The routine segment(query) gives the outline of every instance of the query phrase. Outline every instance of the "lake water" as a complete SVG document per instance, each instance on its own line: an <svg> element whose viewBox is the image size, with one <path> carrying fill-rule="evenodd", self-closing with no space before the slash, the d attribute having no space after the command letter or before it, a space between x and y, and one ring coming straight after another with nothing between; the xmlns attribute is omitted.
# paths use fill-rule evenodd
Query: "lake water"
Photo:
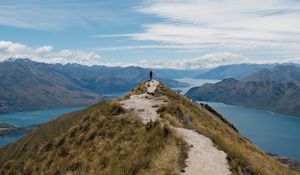
<svg viewBox="0 0 300 175"><path fill-rule="evenodd" d="M17 112L2 114L0 114L0 122L6 123L13 124L20 127L24 127L37 124L42 124L47 122L65 113L81 110L81 109L85 108L85 106L81 106L79 107L58 108L53 109L41 110L40 110L21 112ZM0 136L0 148L24 136L26 134L24 133L20 133L16 134L7 136ZM103 96L107 98L124 96L123 95L127 92L117 92L119 93L103 94Z"/></svg>
<svg viewBox="0 0 300 175"><path fill-rule="evenodd" d="M228 105L222 103L210 102L202 102L209 105L224 116L229 121L234 124L241 134L249 139L263 150L266 152L274 153L283 156L296 160L300 163L300 117L295 117L287 116L276 114L266 111L236 106Z"/></svg>
<svg viewBox="0 0 300 175"><path fill-rule="evenodd" d="M180 90L182 94L184 94L191 88L196 86L200 86L206 83L215 83L221 80L214 80L204 79L200 79L184 78L179 78L181 79L176 79L176 80L184 83L188 83L190 85L189 87L179 88L172 88L175 90Z"/></svg>
<svg viewBox="0 0 300 175"><path fill-rule="evenodd" d="M0 122L6 123L13 124L17 126L24 127L32 125L45 123L58 116L62 114L75 111L80 110L84 108L84 106L79 106L81 107L75 107L61 108L42 110L31 111L21 112L17 112L2 114L0 114ZM7 136L0 136L0 147L2 147L9 143L10 143L20 138L25 135L24 133L20 133L20 134L11 135Z"/></svg>
<svg viewBox="0 0 300 175"><path fill-rule="evenodd" d="M300 117L295 117L276 114L266 111L237 106L222 104L224 103L210 102L203 102L213 107L217 111L221 114L237 128L241 134L251 140L255 144L259 147L266 152L277 154L283 156L296 160L300 162ZM177 79L180 81L192 84L192 86L204 84L202 83L206 82L211 82L213 81L186 79ZM178 88L185 93L187 88ZM216 82L219 80L212 80Z"/></svg>

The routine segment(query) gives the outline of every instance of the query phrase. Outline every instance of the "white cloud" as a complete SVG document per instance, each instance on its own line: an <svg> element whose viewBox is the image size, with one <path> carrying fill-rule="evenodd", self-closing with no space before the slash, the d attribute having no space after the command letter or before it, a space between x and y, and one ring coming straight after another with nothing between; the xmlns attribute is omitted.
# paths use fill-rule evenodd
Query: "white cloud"
<svg viewBox="0 0 300 175"><path fill-rule="evenodd" d="M143 32L134 34L127 36L136 40L147 41L156 41L163 44L181 44L182 46L203 45L213 48L224 48L230 50L244 49L259 50L274 50L278 49L289 50L300 50L300 2L292 0L270 0L266 1L256 0L241 0L237 1L229 0L149 0L143 5L136 8L138 12L153 15L161 18L161 22L149 23L143 25Z"/></svg>
<svg viewBox="0 0 300 175"><path fill-rule="evenodd" d="M300 1L290 0L270 0L266 1L256 0L241 0L237 1L231 0L145 0L143 4L135 8L137 12L158 17L160 20L146 22L141 25L142 32L126 34L103 35L93 36L98 38L125 37L139 41L150 41L153 45L131 46L124 46L107 48L103 48L104 51L119 50L155 48L180 49L185 50L202 49L219 50L230 52L243 54L248 53L270 55L278 58L278 54L285 57L300 55Z"/></svg>
<svg viewBox="0 0 300 175"><path fill-rule="evenodd" d="M101 57L97 54L93 52L74 51L70 50L61 50L61 51L48 54L45 56L47 57L49 62L47 63L60 63L64 64L69 63L75 63L85 65L100 65L101 63Z"/></svg>
<svg viewBox="0 0 300 175"><path fill-rule="evenodd" d="M150 62L146 61L142 61L138 63L140 65L144 67L166 68L181 69L208 69L216 67L222 65L236 64L243 63L250 63L251 61L247 58L244 56L236 54L230 53L225 53L227 52L223 53L220 53L208 54L194 58L190 59L185 59L170 61L158 61L160 60Z"/></svg>
<svg viewBox="0 0 300 175"><path fill-rule="evenodd" d="M224 52L220 53L214 53L208 54L194 58L187 59L173 60L175 61L153 60L150 61L146 60L141 60L135 63L124 63L120 62L108 63L104 63L104 65L109 66L118 66L122 67L133 66L139 66L147 68L168 68L182 70L194 69L197 70L205 70L214 68L222 65L241 64L263 64L286 63L300 63L300 58L293 58L274 60L275 59L267 60L269 59L263 60L257 60L241 55L227 52Z"/></svg>
<svg viewBox="0 0 300 175"><path fill-rule="evenodd" d="M3 61L9 58L29 58L34 61L49 63L59 63L63 64L70 63L75 63L85 65L97 65L101 64L101 57L97 54L93 52L87 52L75 50L69 50L65 49L57 52L53 51L53 47L49 45L42 46L37 48L33 48L25 45L24 44L16 43L9 41L0 41L0 61Z"/></svg>
<svg viewBox="0 0 300 175"><path fill-rule="evenodd" d="M159 60L150 60L152 61L145 60L141 60L135 63L127 63L125 64L120 62L112 63L106 63L103 65L110 66L119 66L123 67L130 66L139 66L147 68L163 68L182 69L180 70L189 69L208 69L216 67L222 65L236 64L243 63L253 63L253 62L244 56L236 54L230 53L216 53L212 54L208 54L194 58L188 59L183 59L171 61Z"/></svg>
<svg viewBox="0 0 300 175"><path fill-rule="evenodd" d="M52 51L53 49L53 47L49 45L45 45L45 46L40 47L36 49L35 50L36 53L39 54L48 53Z"/></svg>
<svg viewBox="0 0 300 175"><path fill-rule="evenodd" d="M199 57L189 60L185 60L181 62L180 63L181 67L189 68L194 69L204 69L216 67L221 65L236 64L249 62L249 60L245 57L241 55L229 53L216 53L214 54L209 54Z"/></svg>
<svg viewBox="0 0 300 175"><path fill-rule="evenodd" d="M204 44L191 44L187 45L179 44L158 44L150 45L152 44L146 45L133 45L119 46L107 47L97 48L93 50L102 51L112 51L127 50L144 49L179 49L186 49L190 50L195 49L193 50L199 49L203 49L208 47L207 45L208 43ZM180 50L182 51L184 50Z"/></svg>
<svg viewBox="0 0 300 175"><path fill-rule="evenodd" d="M259 64L272 63L300 63L300 57L276 60L267 60L269 59L262 60L252 59L243 55L228 52L214 53L208 54L194 58L187 59L171 60L141 60L137 62L133 63L113 62L107 63L103 63L100 56L94 52L87 52L76 50L71 50L65 49L58 51L54 51L54 48L50 45L46 45L39 47L35 48L22 44L9 41L0 41L0 62L10 58L28 58L34 61L48 63L52 64L57 63L65 64L70 63L75 63L85 65L95 65L118 66L124 67L129 66L139 66L149 68L162 68L185 69L208 69L223 65L246 63L255 63ZM160 47L152 44L151 48L155 48ZM146 46L139 46L142 48L149 48ZM181 46L174 45L174 48ZM130 46L126 49L131 49ZM135 45L131 47L136 48Z"/></svg>

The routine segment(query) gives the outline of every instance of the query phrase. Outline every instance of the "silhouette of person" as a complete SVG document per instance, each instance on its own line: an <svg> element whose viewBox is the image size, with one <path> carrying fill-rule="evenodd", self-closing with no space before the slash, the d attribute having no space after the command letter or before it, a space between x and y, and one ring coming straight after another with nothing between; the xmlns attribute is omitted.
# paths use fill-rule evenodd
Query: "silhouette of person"
<svg viewBox="0 0 300 175"><path fill-rule="evenodd" d="M153 73L150 69L150 79L151 81L153 77Z"/></svg>

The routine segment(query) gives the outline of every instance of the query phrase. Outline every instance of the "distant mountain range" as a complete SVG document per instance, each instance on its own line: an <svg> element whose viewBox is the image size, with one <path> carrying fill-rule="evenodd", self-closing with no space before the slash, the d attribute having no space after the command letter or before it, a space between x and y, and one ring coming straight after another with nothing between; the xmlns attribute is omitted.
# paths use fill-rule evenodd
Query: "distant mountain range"
<svg viewBox="0 0 300 175"><path fill-rule="evenodd" d="M275 66L275 64L234 64L232 65L228 65L220 66L216 68L210 70L195 77L195 78L200 79L213 79L220 80L228 78L232 78L239 79L252 73L259 70L266 68L271 68Z"/></svg>
<svg viewBox="0 0 300 175"><path fill-rule="evenodd" d="M265 68L246 76L241 79L244 81L269 81L284 82L288 82L292 81L298 84L300 84L300 67L292 65L278 65L271 69L267 69Z"/></svg>
<svg viewBox="0 0 300 175"><path fill-rule="evenodd" d="M200 87L196 87L189 90L186 95L196 100L203 101L211 101L222 102L228 104L250 107L267 110L277 113L298 116L300 116L300 78L300 68L292 65L279 65L269 69L263 69L241 78L241 80L237 80L232 78L223 80L220 82L213 84L206 84Z"/></svg>
<svg viewBox="0 0 300 175"><path fill-rule="evenodd" d="M164 77L171 78L171 79L188 78L193 78L197 76L202 73L206 72L206 70L184 70L168 69L154 69L154 71L158 73L160 75Z"/></svg>
<svg viewBox="0 0 300 175"><path fill-rule="evenodd" d="M39 109L55 107L76 106L74 105L90 104L100 99L102 94L107 94L127 91L134 87L140 82L148 79L149 70L144 68L136 67L123 67L86 66L75 64L69 64L65 65L57 64L48 64L36 62L26 59L18 59L14 60L6 61L0 63L0 113L13 111L17 111ZM167 78L157 75L155 71L153 76L171 87L185 86L186 84Z"/></svg>

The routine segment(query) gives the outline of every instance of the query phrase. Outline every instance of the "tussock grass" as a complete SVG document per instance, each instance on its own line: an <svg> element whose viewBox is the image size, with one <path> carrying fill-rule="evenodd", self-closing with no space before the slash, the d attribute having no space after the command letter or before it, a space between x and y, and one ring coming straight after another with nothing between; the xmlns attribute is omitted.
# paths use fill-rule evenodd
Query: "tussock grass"
<svg viewBox="0 0 300 175"><path fill-rule="evenodd" d="M113 100L100 103L89 108L86 116L79 122L67 131L43 144L39 145L36 150L32 151L21 158L9 161L1 167L0 174L102 174L106 175L117 174L179 174L181 169L185 166L184 161L187 155L187 147L180 136L179 136L162 121L150 122L146 126L141 123L134 114L124 110L116 100Z"/></svg>
<svg viewBox="0 0 300 175"><path fill-rule="evenodd" d="M143 94L147 92L147 88L145 84L147 81L141 83L136 87L134 88L129 92L125 95L124 96L123 98L126 99L130 98L131 95L136 94Z"/></svg>
<svg viewBox="0 0 300 175"><path fill-rule="evenodd" d="M162 117L169 121L176 126L180 125L178 122L183 126L187 128L192 128L211 139L217 147L227 153L227 158L233 174L266 175L298 174L290 170L283 166L278 162L263 152L249 141L249 140L240 135L232 125L206 108L193 102L189 99L170 89L161 84L158 88L155 95L159 97L165 96L169 100L168 104L158 109L158 111ZM174 119L169 119L171 115ZM186 121L193 121L191 122L184 122Z"/></svg>

